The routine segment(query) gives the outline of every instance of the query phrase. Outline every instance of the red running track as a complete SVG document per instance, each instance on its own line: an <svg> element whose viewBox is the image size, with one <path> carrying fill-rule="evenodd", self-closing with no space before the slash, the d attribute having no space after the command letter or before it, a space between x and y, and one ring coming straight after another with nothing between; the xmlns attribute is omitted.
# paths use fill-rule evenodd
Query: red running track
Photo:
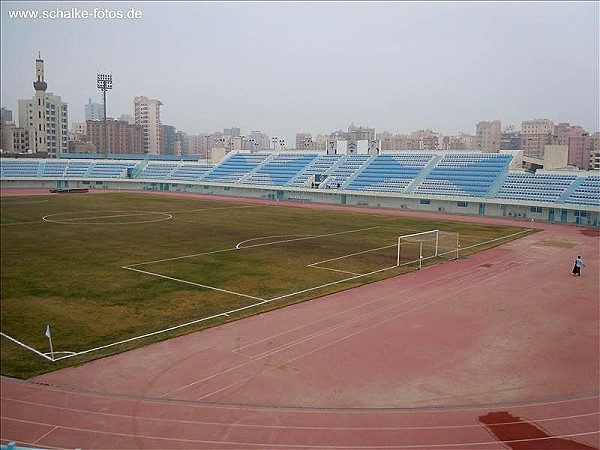
<svg viewBox="0 0 600 450"><path fill-rule="evenodd" d="M471 257L228 324L25 381L1 378L1 441L46 448L276 448L501 449L600 448L599 266L598 230L537 223L542 232ZM572 260L580 253L586 263L581 278L570 275Z"/></svg>

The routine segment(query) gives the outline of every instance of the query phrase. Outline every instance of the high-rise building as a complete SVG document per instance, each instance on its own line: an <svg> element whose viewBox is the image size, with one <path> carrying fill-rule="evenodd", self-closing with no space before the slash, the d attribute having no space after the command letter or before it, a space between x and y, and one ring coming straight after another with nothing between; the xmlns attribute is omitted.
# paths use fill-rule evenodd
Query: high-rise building
<svg viewBox="0 0 600 450"><path fill-rule="evenodd" d="M375 140L375 129L367 127L361 127L350 124L347 131L340 130L330 133L329 138L330 141L348 141L355 142L361 140L366 140L370 141Z"/></svg>
<svg viewBox="0 0 600 450"><path fill-rule="evenodd" d="M12 110L9 110L2 107L0 110L0 123L3 124L11 122L13 122L13 115Z"/></svg>
<svg viewBox="0 0 600 450"><path fill-rule="evenodd" d="M500 150L521 150L521 134L519 130L518 132L512 124L504 129L501 133L500 144Z"/></svg>
<svg viewBox="0 0 600 450"><path fill-rule="evenodd" d="M536 120L523 121L521 127L521 145L524 155L534 157L543 158L545 145L549 145L552 144L554 137L554 124L551 120L545 119L534 119Z"/></svg>
<svg viewBox="0 0 600 450"><path fill-rule="evenodd" d="M161 150L161 129L160 108L163 104L158 100L148 98L144 96L134 97L134 114L135 124L141 126L143 130L143 143L144 153L150 155L159 155Z"/></svg>
<svg viewBox="0 0 600 450"><path fill-rule="evenodd" d="M111 153L116 154L144 154L143 143L143 131L141 126L137 125L132 125L124 121L116 120L108 117L106 122L107 128L107 133L108 145L105 147L104 120L86 121L87 135L91 142L95 147L97 152L104 152L105 148Z"/></svg>
<svg viewBox="0 0 600 450"><path fill-rule="evenodd" d="M230 137L238 137L241 135L241 131L239 127L233 127L231 128L225 128L224 131L224 135Z"/></svg>
<svg viewBox="0 0 600 450"><path fill-rule="evenodd" d="M185 135L184 139L181 139L182 143L182 155L198 156L200 160L201 159L207 159L207 153L213 139L211 135L207 133L201 133L197 135Z"/></svg>
<svg viewBox="0 0 600 450"><path fill-rule="evenodd" d="M2 125L2 133L1 144L2 152L7 153L30 153L33 144L34 136L33 128L29 127L25 128L15 126L14 122L7 122Z"/></svg>
<svg viewBox="0 0 600 450"><path fill-rule="evenodd" d="M590 136L590 145L589 166L589 170L600 170L600 132L596 132Z"/></svg>
<svg viewBox="0 0 600 450"><path fill-rule="evenodd" d="M568 164L584 170L588 170L590 166L590 156L592 140L588 133L581 126L572 126L568 123L559 123L554 130L554 144L568 146Z"/></svg>
<svg viewBox="0 0 600 450"><path fill-rule="evenodd" d="M84 140L87 135L87 125L84 121L83 123L72 123L69 132L68 138L69 142L74 141L80 141Z"/></svg>
<svg viewBox="0 0 600 450"><path fill-rule="evenodd" d="M68 105L59 97L50 92L44 92L44 97L41 103L45 105L43 113L38 107L40 100L36 92L36 97L32 100L19 100L19 125L24 128L28 127L33 128L35 134L34 139L35 145L32 149L32 153L39 153L48 152L49 156L55 156L60 153L64 153L68 152ZM39 120L40 117L44 117L45 123L44 127ZM46 143L41 145L42 140Z"/></svg>
<svg viewBox="0 0 600 450"><path fill-rule="evenodd" d="M13 152L12 129L15 127L13 122L12 115L12 111L2 107L0 110L0 150L3 152Z"/></svg>
<svg viewBox="0 0 600 450"><path fill-rule="evenodd" d="M25 151L29 153L46 153L50 156L55 156L62 152L68 152L68 106L60 97L46 91L47 87L44 76L44 62L39 56L36 62L36 77L33 83L35 94L32 100L19 100L19 124L21 128L33 130L29 135L29 148Z"/></svg>
<svg viewBox="0 0 600 450"><path fill-rule="evenodd" d="M123 114L117 118L117 120L124 121L130 124L135 124L135 121L133 117L129 114Z"/></svg>
<svg viewBox="0 0 600 450"><path fill-rule="evenodd" d="M404 139L402 143L403 149L401 150L439 150L443 145L443 136L438 132L428 129L424 130L413 131L408 137L408 139Z"/></svg>
<svg viewBox="0 0 600 450"><path fill-rule="evenodd" d="M318 150L319 146L317 142L313 141L311 133L297 133L296 136L295 149L301 151L313 151Z"/></svg>
<svg viewBox="0 0 600 450"><path fill-rule="evenodd" d="M48 127L47 131L48 145L48 150L49 154L54 155L68 152L68 107L67 103L62 101L61 97L48 92L46 95L46 110Z"/></svg>
<svg viewBox="0 0 600 450"><path fill-rule="evenodd" d="M366 140L370 141L375 139L375 129L367 127L359 127L352 124L348 127L348 133L347 140L351 141Z"/></svg>
<svg viewBox="0 0 600 450"><path fill-rule="evenodd" d="M175 143L179 142L178 148L179 148L180 155L185 156L190 155L188 143L188 134L182 131L176 131L175 136Z"/></svg>
<svg viewBox="0 0 600 450"><path fill-rule="evenodd" d="M476 127L476 132L478 151L485 152L498 153L500 149L501 135L501 123L498 119L493 121L487 121L479 122Z"/></svg>
<svg viewBox="0 0 600 450"><path fill-rule="evenodd" d="M270 149L271 141L268 135L261 131L252 131L248 137L244 139L244 146L252 152L260 151ZM245 144L248 143L248 145Z"/></svg>
<svg viewBox="0 0 600 450"><path fill-rule="evenodd" d="M161 155L175 155L176 130L174 126L166 125L161 125Z"/></svg>
<svg viewBox="0 0 600 450"><path fill-rule="evenodd" d="M88 102L85 106L85 118L86 122L89 120L103 120L104 114L104 108L102 104L98 103L93 103L89 97Z"/></svg>

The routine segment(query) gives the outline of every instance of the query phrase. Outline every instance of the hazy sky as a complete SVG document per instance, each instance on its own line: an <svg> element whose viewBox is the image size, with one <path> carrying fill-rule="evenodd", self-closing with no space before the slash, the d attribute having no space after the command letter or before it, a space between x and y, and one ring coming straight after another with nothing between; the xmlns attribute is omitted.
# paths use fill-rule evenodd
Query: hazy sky
<svg viewBox="0 0 600 450"><path fill-rule="evenodd" d="M86 99L101 100L96 84L97 71L113 72L114 88L108 95L108 116L132 114L134 96L143 95L163 101L162 121L188 133L220 131L225 127L239 126L244 134L257 129L292 143L296 132L327 133L353 124L402 133L429 128L451 135L461 131L474 133L477 121L500 119L503 125L520 125L523 120L543 118L580 125L590 132L599 131L599 2L150 2L2 2L1 57L2 105L17 114L17 99L33 97L34 61L41 50L49 91L59 95L69 104L69 122L83 122ZM9 10L64 11L73 10L141 11L142 19L10 19Z"/></svg>

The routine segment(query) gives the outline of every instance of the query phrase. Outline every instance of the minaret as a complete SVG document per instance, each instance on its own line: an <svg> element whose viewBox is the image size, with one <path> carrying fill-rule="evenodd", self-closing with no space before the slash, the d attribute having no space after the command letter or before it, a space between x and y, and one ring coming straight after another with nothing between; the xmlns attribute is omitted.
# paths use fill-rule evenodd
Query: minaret
<svg viewBox="0 0 600 450"><path fill-rule="evenodd" d="M33 85L35 92L33 108L33 124L34 128L35 144L33 147L37 153L47 152L47 135L46 126L47 122L46 117L46 96L45 92L47 88L47 84L44 80L44 62L41 58L41 56L38 52L38 58L36 61L36 78L33 83Z"/></svg>

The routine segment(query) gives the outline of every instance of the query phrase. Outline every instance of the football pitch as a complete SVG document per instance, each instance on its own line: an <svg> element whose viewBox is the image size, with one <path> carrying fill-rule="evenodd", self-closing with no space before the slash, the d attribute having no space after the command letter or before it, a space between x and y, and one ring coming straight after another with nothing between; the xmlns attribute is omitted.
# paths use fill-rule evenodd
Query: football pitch
<svg viewBox="0 0 600 450"><path fill-rule="evenodd" d="M27 377L228 322L248 316L394 276L469 254L527 235L532 231L526 228L412 218L382 214L306 208L199 198L120 193L1 197L1 289L2 375ZM458 250L455 237L446 243L447 255L419 260L419 248L408 243L403 254L409 258L398 261L398 237L431 230L458 233ZM45 332L49 324L52 348Z"/></svg>

